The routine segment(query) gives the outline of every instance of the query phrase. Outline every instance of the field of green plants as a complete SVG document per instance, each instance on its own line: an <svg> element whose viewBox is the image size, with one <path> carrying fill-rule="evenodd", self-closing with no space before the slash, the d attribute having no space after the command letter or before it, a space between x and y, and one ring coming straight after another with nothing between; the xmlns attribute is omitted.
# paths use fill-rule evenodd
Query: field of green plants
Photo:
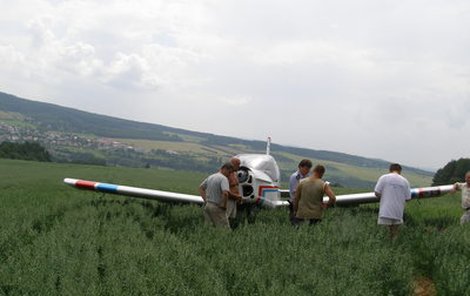
<svg viewBox="0 0 470 296"><path fill-rule="evenodd" d="M439 295L470 295L470 251L470 227L459 226L459 194L407 203L406 222L397 241L389 241L386 231L376 225L377 205L348 208L337 208L329 210L323 222L317 226L294 229L287 223L287 209L267 210L260 212L256 224L244 225L231 232L215 229L204 225L200 207L192 205L174 205L78 190L62 184L63 177L81 178L135 186L190 193L196 193L196 188L205 176L198 173L45 163L7 160L0 160L0 295L413 295L422 278L426 279Z"/></svg>

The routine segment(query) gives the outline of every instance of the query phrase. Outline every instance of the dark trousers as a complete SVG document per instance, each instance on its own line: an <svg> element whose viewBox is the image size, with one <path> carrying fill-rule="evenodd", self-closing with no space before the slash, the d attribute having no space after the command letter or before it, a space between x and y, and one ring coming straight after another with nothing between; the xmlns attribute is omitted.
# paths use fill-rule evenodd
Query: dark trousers
<svg viewBox="0 0 470 296"><path fill-rule="evenodd" d="M295 226L295 218L296 220L295 215L294 206L293 202L289 201L288 200L289 204L289 220L293 226L294 224Z"/></svg>
<svg viewBox="0 0 470 296"><path fill-rule="evenodd" d="M259 212L260 208L258 205L251 203L244 203L237 205L237 211L236 218L234 218L230 219L230 224L232 229L236 228L246 220L249 223L247 224L251 224L255 223L257 213Z"/></svg>

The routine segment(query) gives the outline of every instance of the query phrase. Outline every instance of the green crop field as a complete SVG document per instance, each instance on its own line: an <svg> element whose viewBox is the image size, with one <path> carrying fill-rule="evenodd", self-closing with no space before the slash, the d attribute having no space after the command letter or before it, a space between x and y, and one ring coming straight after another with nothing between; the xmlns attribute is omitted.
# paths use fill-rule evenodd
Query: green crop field
<svg viewBox="0 0 470 296"><path fill-rule="evenodd" d="M324 221L317 226L294 229L287 223L287 209L262 210L255 225L244 225L232 232L218 230L204 225L200 207L192 205L174 205L78 190L62 184L63 177L79 178L196 194L198 185L205 176L197 173L162 170L118 168L0 160L0 295L414 295L422 282L428 283L427 289L439 295L470 295L470 255L466 252L470 244L470 227L459 226L459 194L408 203L405 217L406 223L396 241L389 241L384 230L376 225L377 205L370 205L353 208L337 208L328 210Z"/></svg>

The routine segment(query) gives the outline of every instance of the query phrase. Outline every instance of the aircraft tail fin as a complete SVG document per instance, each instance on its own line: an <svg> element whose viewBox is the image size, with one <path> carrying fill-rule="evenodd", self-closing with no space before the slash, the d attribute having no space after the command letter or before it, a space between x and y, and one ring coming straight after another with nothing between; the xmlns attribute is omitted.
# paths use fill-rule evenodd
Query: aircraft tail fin
<svg viewBox="0 0 470 296"><path fill-rule="evenodd" d="M266 154L269 155L270 155L270 149L271 141L271 137L268 137L267 139Z"/></svg>

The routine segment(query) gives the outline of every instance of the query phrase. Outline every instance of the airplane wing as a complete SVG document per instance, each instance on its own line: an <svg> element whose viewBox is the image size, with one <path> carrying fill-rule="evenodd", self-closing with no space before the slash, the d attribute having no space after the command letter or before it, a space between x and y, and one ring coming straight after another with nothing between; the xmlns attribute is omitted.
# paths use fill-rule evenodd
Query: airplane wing
<svg viewBox="0 0 470 296"><path fill-rule="evenodd" d="M96 191L106 193L129 196L162 201L188 203L203 204L204 202L201 196L194 195L149 189L105 183L85 180L81 180L69 178L65 178L64 183L75 187L81 189Z"/></svg>
<svg viewBox="0 0 470 296"><path fill-rule="evenodd" d="M374 192L370 192L366 193L361 193L340 195L336 195L336 206L346 206L363 204L368 203L375 203L381 200L377 197L376 197ZM453 185L443 185L441 186L426 187L420 188L415 188L411 189L411 199L418 199L436 197L443 195L452 191L453 189ZM290 190L280 190L281 194L288 194ZM329 199L325 196L324 200L326 203Z"/></svg>
<svg viewBox="0 0 470 296"><path fill-rule="evenodd" d="M142 198L167 202L182 203L189 203L202 205L204 202L201 196L165 191L149 189L144 188L113 184L86 180L82 180L70 178L65 178L63 183L65 183L79 189L89 190L98 192ZM267 186L261 186L260 195L256 198L251 199L249 198L243 198L247 202L251 202L272 208L286 205L289 203L273 198L269 191L277 191L277 187Z"/></svg>
<svg viewBox="0 0 470 296"><path fill-rule="evenodd" d="M79 189L96 191L106 193L129 196L168 202L192 203L202 205L204 202L200 196L180 193L142 188L84 180L65 178L63 182ZM359 205L359 204L379 202L380 199L375 196L374 192L362 193L339 195L336 196L336 206L342 206ZM418 188L411 189L412 199L418 199L436 197L443 195L453 190L453 185L445 185L441 186ZM266 198L262 202L269 207L283 207L289 204L286 200L273 200ZM282 194L288 193L288 190L278 190ZM325 196L325 202L329 199Z"/></svg>

